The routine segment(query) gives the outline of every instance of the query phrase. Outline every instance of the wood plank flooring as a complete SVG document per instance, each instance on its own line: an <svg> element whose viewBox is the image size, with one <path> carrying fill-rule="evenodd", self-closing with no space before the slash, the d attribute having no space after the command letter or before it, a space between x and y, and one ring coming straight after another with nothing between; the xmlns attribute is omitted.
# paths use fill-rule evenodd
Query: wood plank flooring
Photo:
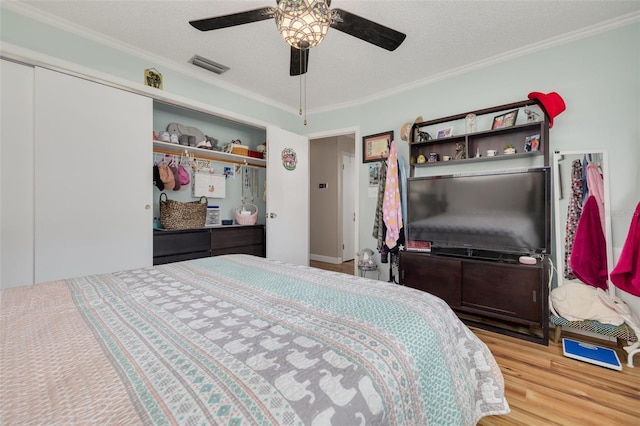
<svg viewBox="0 0 640 426"><path fill-rule="evenodd" d="M564 357L561 344L551 342L545 346L471 327L472 331L488 346L499 364L505 380L506 395L512 411L509 415L484 417L478 424L483 426L504 425L599 425L640 426L640 356L635 355L635 368L626 367L626 352L615 345L581 336L567 334L562 337L570 337L615 349L623 365L623 371L616 371ZM310 266L353 274L353 262L337 265L312 261Z"/></svg>

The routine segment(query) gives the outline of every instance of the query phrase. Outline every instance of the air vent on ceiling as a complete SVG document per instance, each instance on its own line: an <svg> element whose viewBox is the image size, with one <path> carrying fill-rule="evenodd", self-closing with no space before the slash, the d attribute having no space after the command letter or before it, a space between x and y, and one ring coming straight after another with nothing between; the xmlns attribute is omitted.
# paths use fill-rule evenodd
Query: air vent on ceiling
<svg viewBox="0 0 640 426"><path fill-rule="evenodd" d="M197 55L195 55L190 61L192 64L218 74L222 74L230 69L229 67L222 65L210 60Z"/></svg>

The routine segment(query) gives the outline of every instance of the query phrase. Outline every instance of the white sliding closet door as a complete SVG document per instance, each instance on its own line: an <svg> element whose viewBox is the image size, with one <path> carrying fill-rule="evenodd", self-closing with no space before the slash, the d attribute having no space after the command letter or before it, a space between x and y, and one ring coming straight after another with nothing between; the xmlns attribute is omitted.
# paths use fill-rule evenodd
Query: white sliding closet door
<svg viewBox="0 0 640 426"><path fill-rule="evenodd" d="M152 100L139 95L49 70L36 68L35 79L35 282L148 266L152 264L152 121Z"/></svg>
<svg viewBox="0 0 640 426"><path fill-rule="evenodd" d="M34 183L33 152L33 131L34 119L33 114L34 68L5 60L0 60L0 91L1 95L0 118L0 289L22 285L33 284L34 268L33 190Z"/></svg>

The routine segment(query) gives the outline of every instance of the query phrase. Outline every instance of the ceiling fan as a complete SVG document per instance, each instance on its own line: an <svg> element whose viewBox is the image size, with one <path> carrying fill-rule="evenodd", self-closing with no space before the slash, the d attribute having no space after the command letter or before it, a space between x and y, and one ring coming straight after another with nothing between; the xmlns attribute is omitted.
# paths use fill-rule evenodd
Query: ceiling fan
<svg viewBox="0 0 640 426"><path fill-rule="evenodd" d="M290 76L302 75L307 72L309 56L309 49L322 41L329 27L330 27L390 51L394 50L401 45L407 35L400 32L341 9L329 9L332 0L277 0L277 6L260 8L232 14L195 20L188 22L195 28L202 31L207 31L225 28L275 18L277 27L283 37L291 46Z"/></svg>

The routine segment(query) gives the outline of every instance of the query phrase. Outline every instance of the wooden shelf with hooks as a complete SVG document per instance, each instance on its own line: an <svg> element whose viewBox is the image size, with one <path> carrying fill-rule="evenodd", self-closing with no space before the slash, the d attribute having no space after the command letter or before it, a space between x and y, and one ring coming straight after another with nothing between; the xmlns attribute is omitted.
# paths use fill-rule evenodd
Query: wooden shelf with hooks
<svg viewBox="0 0 640 426"><path fill-rule="evenodd" d="M188 155L195 158L213 161L227 162L232 163L252 166L266 168L266 160L258 158L245 156L200 148L153 140L153 151L156 153L160 153L172 155Z"/></svg>

